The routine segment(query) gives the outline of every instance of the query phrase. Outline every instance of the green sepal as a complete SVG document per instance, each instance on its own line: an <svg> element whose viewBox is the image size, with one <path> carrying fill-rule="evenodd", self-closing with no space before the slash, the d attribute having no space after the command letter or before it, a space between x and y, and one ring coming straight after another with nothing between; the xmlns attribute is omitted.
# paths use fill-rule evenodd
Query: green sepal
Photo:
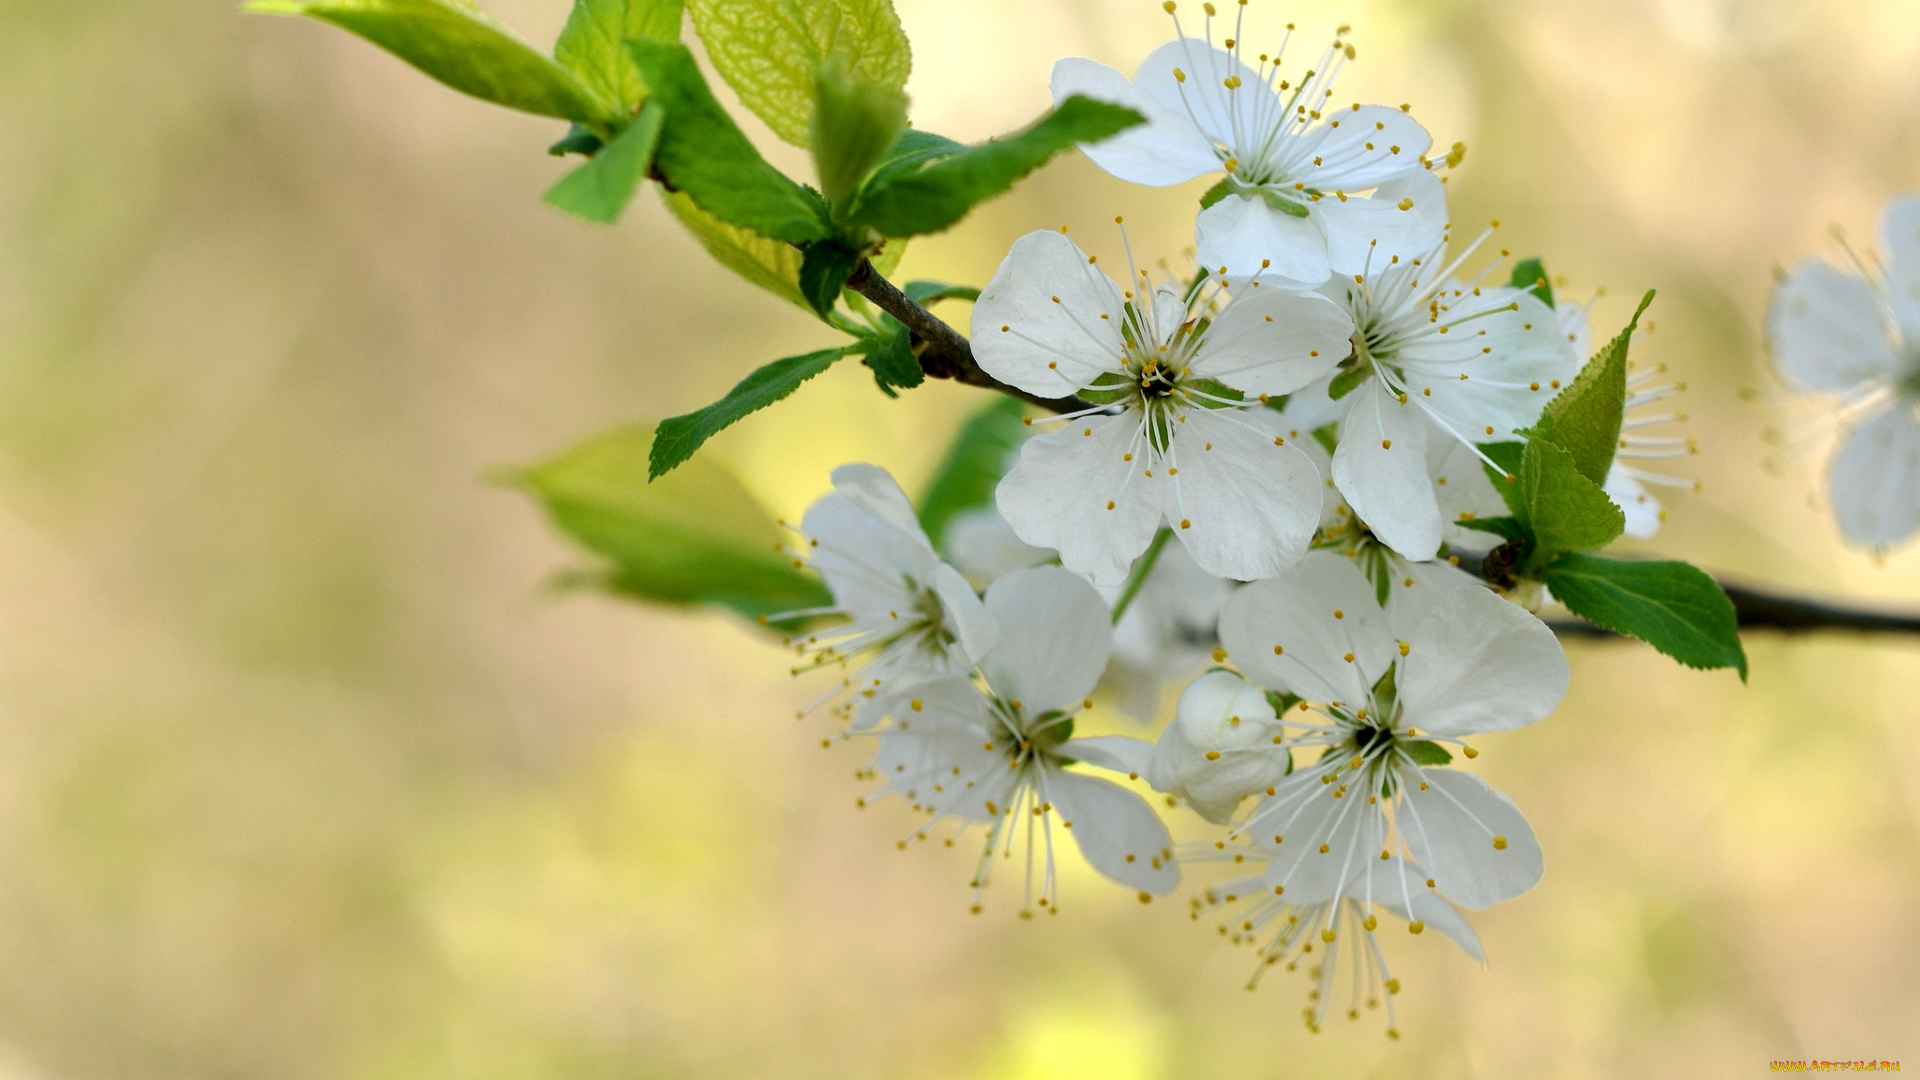
<svg viewBox="0 0 1920 1080"><path fill-rule="evenodd" d="M816 242L806 247L800 269L799 284L801 292L813 309L824 318L833 311L849 276L864 257L863 252L837 240L829 239Z"/></svg>
<svg viewBox="0 0 1920 1080"><path fill-rule="evenodd" d="M996 487L1011 467L1019 449L1029 433L1024 404L1011 397L999 397L972 414L962 426L918 502L920 523L937 550L952 520L964 512L993 503Z"/></svg>
<svg viewBox="0 0 1920 1080"><path fill-rule="evenodd" d="M252 0L244 9L259 13L307 16L334 24L382 48L452 89L516 110L573 121L600 131L611 131L625 116L616 103L602 99L574 74L466 0Z"/></svg>
<svg viewBox="0 0 1920 1080"><path fill-rule="evenodd" d="M907 126L907 100L900 88L860 80L840 57L834 56L823 63L815 81L815 109L811 119L809 143L823 195L838 213L866 177L879 164Z"/></svg>
<svg viewBox="0 0 1920 1080"><path fill-rule="evenodd" d="M1383 609L1388 604L1392 591L1394 569L1383 546L1378 544L1370 544L1365 547L1357 558L1364 575L1373 584L1377 602Z"/></svg>
<svg viewBox="0 0 1920 1080"><path fill-rule="evenodd" d="M1306 219L1311 211L1306 204L1297 202L1269 189L1261 188L1257 192L1269 208L1298 219Z"/></svg>
<svg viewBox="0 0 1920 1080"><path fill-rule="evenodd" d="M888 236L912 236L942 231L958 222L973 206L1002 193L1055 154L1081 143L1098 141L1145 121L1139 113L1124 107L1074 95L1023 131L933 159L920 168L895 170L872 178L854 203L847 220L869 226Z"/></svg>
<svg viewBox="0 0 1920 1080"><path fill-rule="evenodd" d="M1748 663L1738 635L1737 612L1718 584L1708 575L1685 562L1621 560L1586 554L1566 554L1548 566L1543 578L1554 597L1573 613L1603 628L1638 638L1686 666L1703 669L1733 667L1746 680Z"/></svg>
<svg viewBox="0 0 1920 1080"><path fill-rule="evenodd" d="M571 13L553 48L555 58L623 116L632 114L646 98L647 86L625 45L627 41L642 38L671 41L679 39L684 0L575 0Z"/></svg>
<svg viewBox="0 0 1920 1080"><path fill-rule="evenodd" d="M904 88L912 67L910 47L890 0L687 0L693 24L715 69L736 93L742 105L762 119L781 140L807 149L817 97L815 84L823 64L836 57L861 81L898 92Z"/></svg>
<svg viewBox="0 0 1920 1080"><path fill-rule="evenodd" d="M1288 692L1273 690L1269 689L1264 691L1267 702L1274 710L1277 716L1284 716L1287 710L1295 707L1304 699ZM1224 668L1218 668L1217 670L1231 670Z"/></svg>
<svg viewBox="0 0 1920 1080"><path fill-rule="evenodd" d="M778 525L729 471L710 461L695 461L672 476L648 483L653 431L644 425L615 429L540 464L506 474L506 479L541 502L558 529L608 562L587 579L614 593L659 603L718 605L752 618L828 605L832 598L816 576L795 567L793 559L780 551L784 538Z"/></svg>
<svg viewBox="0 0 1920 1080"><path fill-rule="evenodd" d="M1397 672L1400 666L1396 663L1390 663L1371 689L1371 697L1376 714L1371 719L1379 725L1389 725L1394 719L1397 701Z"/></svg>
<svg viewBox="0 0 1920 1080"><path fill-rule="evenodd" d="M789 179L764 160L712 94L688 49L676 42L637 40L627 44L652 94L665 109L666 117L655 158L656 166L672 186L685 192L703 209L723 221L787 243L804 244L825 238L831 231L824 202L816 194Z"/></svg>
<svg viewBox="0 0 1920 1080"><path fill-rule="evenodd" d="M651 165L664 120L664 112L657 103L649 102L623 131L586 162L572 170L544 194L544 201L557 208L596 223L612 225L618 221Z"/></svg>
<svg viewBox="0 0 1920 1080"><path fill-rule="evenodd" d="M1527 442L1518 483L1527 507L1523 522L1535 540L1535 559L1548 559L1560 552L1588 551L1605 546L1624 532L1625 517L1600 486L1581 474L1568 450L1536 438Z"/></svg>
<svg viewBox="0 0 1920 1080"><path fill-rule="evenodd" d="M843 346L779 360L759 368L738 384L721 400L698 411L660 422L650 453L649 478L658 478L684 462L709 438L751 413L784 399L805 381L824 371L851 350Z"/></svg>
<svg viewBox="0 0 1920 1080"><path fill-rule="evenodd" d="M1445 747L1432 741L1415 739L1416 740L1396 740L1396 746L1407 754L1414 764L1420 766L1444 766L1451 763L1452 755Z"/></svg>
<svg viewBox="0 0 1920 1080"><path fill-rule="evenodd" d="M1200 206L1202 210L1208 209L1220 202L1230 195L1237 193L1237 185L1231 177L1224 177L1209 189L1200 197Z"/></svg>
<svg viewBox="0 0 1920 1080"><path fill-rule="evenodd" d="M1368 364L1362 364L1341 372L1328 385L1328 395L1331 400L1340 400L1356 389L1374 373Z"/></svg>
<svg viewBox="0 0 1920 1080"><path fill-rule="evenodd" d="M1244 402L1246 397L1244 392L1212 379L1190 377L1181 381L1181 387L1193 389L1206 397L1195 396L1189 399L1194 406L1209 409L1237 408L1237 403Z"/></svg>
<svg viewBox="0 0 1920 1080"><path fill-rule="evenodd" d="M1077 394L1082 400L1095 405L1115 404L1126 400L1136 392L1137 381L1125 374L1116 372L1103 372Z"/></svg>
<svg viewBox="0 0 1920 1080"><path fill-rule="evenodd" d="M1334 454L1338 447L1338 422L1333 422L1312 430L1310 434L1321 447L1330 455Z"/></svg>
<svg viewBox="0 0 1920 1080"><path fill-rule="evenodd" d="M1511 287L1530 292L1552 309L1555 305L1553 290L1541 259L1534 257L1520 262L1515 265L1511 274L1509 283Z"/></svg>
<svg viewBox="0 0 1920 1080"><path fill-rule="evenodd" d="M1591 358L1574 380L1549 402L1529 434L1562 447L1571 454L1581 474L1599 485L1604 483L1617 449L1622 424L1626 389L1626 372L1630 337L1655 294L1647 292L1628 324L1614 339Z"/></svg>

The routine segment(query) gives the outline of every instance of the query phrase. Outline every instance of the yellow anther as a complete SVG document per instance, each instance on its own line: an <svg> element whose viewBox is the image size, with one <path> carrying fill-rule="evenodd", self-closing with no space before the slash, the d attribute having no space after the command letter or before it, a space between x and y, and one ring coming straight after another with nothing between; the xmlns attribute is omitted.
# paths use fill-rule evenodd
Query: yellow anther
<svg viewBox="0 0 1920 1080"><path fill-rule="evenodd" d="M1418 920L1414 920L1408 924L1409 933L1419 935L1424 929L1424 923Z"/></svg>
<svg viewBox="0 0 1920 1080"><path fill-rule="evenodd" d="M1403 641L1398 643L1400 655L1404 657L1409 655L1410 649L1410 643ZM1405 584L1410 587L1414 579L1410 577L1405 579Z"/></svg>
<svg viewBox="0 0 1920 1080"><path fill-rule="evenodd" d="M1336 933L1332 927L1327 927L1322 930L1320 935L1323 941L1330 943L1334 941L1336 937Z"/></svg>
<svg viewBox="0 0 1920 1080"><path fill-rule="evenodd" d="M1497 835L1492 838L1492 845L1495 850L1506 850L1507 846L1507 837Z"/></svg>
<svg viewBox="0 0 1920 1080"><path fill-rule="evenodd" d="M1218 751L1207 751L1205 756L1208 761L1218 760L1221 756Z"/></svg>
<svg viewBox="0 0 1920 1080"><path fill-rule="evenodd" d="M1474 748L1470 746L1462 746L1462 753L1469 759L1477 758L1479 752Z"/></svg>
<svg viewBox="0 0 1920 1080"><path fill-rule="evenodd" d="M1223 648L1216 648L1212 653L1212 659L1217 663L1224 662L1228 657L1227 651Z"/></svg>

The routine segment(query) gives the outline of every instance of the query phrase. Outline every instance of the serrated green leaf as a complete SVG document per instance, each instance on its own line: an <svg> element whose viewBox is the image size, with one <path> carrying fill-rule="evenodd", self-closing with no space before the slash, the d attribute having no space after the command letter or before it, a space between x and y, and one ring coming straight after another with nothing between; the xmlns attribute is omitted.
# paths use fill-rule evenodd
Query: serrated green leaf
<svg viewBox="0 0 1920 1080"><path fill-rule="evenodd" d="M658 478L686 461L709 438L751 413L784 399L805 381L824 371L849 351L845 346L775 361L758 369L738 384L721 400L700 410L660 422L650 455L650 477Z"/></svg>
<svg viewBox="0 0 1920 1080"><path fill-rule="evenodd" d="M717 218L776 240L800 245L826 237L830 231L824 203L814 193L791 180L767 163L713 96L688 49L678 43L642 40L627 45L654 99L665 108L666 117L655 158L657 168L673 186L689 194L700 207Z"/></svg>
<svg viewBox="0 0 1920 1080"><path fill-rule="evenodd" d="M1017 453L1030 431L1025 422L1025 406L1016 399L1000 396L976 412L964 423L918 503L919 519L930 540L938 547L952 518L968 510L991 504L998 484L1011 467Z"/></svg>
<svg viewBox="0 0 1920 1080"><path fill-rule="evenodd" d="M1509 283L1511 287L1531 292L1550 308L1555 306L1552 287L1540 258L1534 257L1517 263L1512 272Z"/></svg>
<svg viewBox="0 0 1920 1080"><path fill-rule="evenodd" d="M602 580L610 589L634 597L670 604L718 604L752 618L819 606L832 602L819 579L794 567L792 559L779 551L783 538L780 529L731 473L711 461L696 461L669 477L648 483L653 431L644 425L608 432L552 459L515 474L513 480L542 503L557 526L577 542L610 561Z"/></svg>
<svg viewBox="0 0 1920 1080"><path fill-rule="evenodd" d="M603 99L565 67L546 56L474 5L456 0L254 0L245 10L270 14L303 15L334 24L382 48L444 84L469 95L521 111L575 121L608 133L625 115L611 99Z"/></svg>
<svg viewBox="0 0 1920 1080"><path fill-rule="evenodd" d="M1511 514L1524 519L1526 512L1525 497L1517 481L1522 467L1525 443L1517 441L1504 442L1478 445L1478 450L1494 464L1481 463L1485 473Z"/></svg>
<svg viewBox="0 0 1920 1080"><path fill-rule="evenodd" d="M671 41L679 39L684 0L574 0L574 6L555 46L555 57L603 100L614 104L623 115L633 113L646 98L646 85L624 43L638 38Z"/></svg>
<svg viewBox="0 0 1920 1080"><path fill-rule="evenodd" d="M828 57L838 57L858 78L871 84L902 92L911 70L911 51L890 0L688 0L694 24L715 68L734 90L743 105L762 119L783 140L804 148L809 145L817 72Z"/></svg>
<svg viewBox="0 0 1920 1080"><path fill-rule="evenodd" d="M965 145L936 134L909 128L902 132L883 157L864 186L877 188L904 174L951 156L965 149Z"/></svg>
<svg viewBox="0 0 1920 1080"><path fill-rule="evenodd" d="M1594 555L1568 554L1548 566L1544 579L1554 597L1577 615L1603 628L1638 638L1685 665L1702 669L1733 667L1746 679L1747 661L1739 638L1736 611L1716 581L1687 562L1616 560Z"/></svg>
<svg viewBox="0 0 1920 1080"><path fill-rule="evenodd" d="M1648 291L1628 324L1616 338L1591 358L1574 381L1549 402L1530 434L1569 450L1581 474L1598 485L1604 483L1617 447L1624 411L1627 357L1630 336L1655 293Z"/></svg>
<svg viewBox="0 0 1920 1080"><path fill-rule="evenodd" d="M754 284L804 309L813 310L799 289L799 273L803 257L800 249L724 222L703 210L685 192L671 192L661 188L663 202L717 262Z"/></svg>
<svg viewBox="0 0 1920 1080"><path fill-rule="evenodd" d="M833 311L849 276L864 256L861 252L830 238L810 245L804 251L799 280L800 291L812 308L823 318Z"/></svg>
<svg viewBox="0 0 1920 1080"><path fill-rule="evenodd" d="M1443 766L1452 762L1452 755L1444 746L1427 740L1396 740L1396 746L1405 751L1414 763L1421 766Z"/></svg>
<svg viewBox="0 0 1920 1080"><path fill-rule="evenodd" d="M812 119L810 144L822 193L834 208L840 209L887 154L907 127L907 100L900 88L862 81L836 56L825 61L816 81L816 107Z"/></svg>
<svg viewBox="0 0 1920 1080"><path fill-rule="evenodd" d="M925 379L925 373L911 347L909 333L905 327L894 323L898 331L867 354L863 362L873 371L877 385L891 397L895 388L910 389L919 386Z"/></svg>
<svg viewBox="0 0 1920 1080"><path fill-rule="evenodd" d="M1021 132L930 160L920 168L889 171L885 178L877 175L869 181L847 216L850 221L868 225L889 236L911 236L942 231L959 221L974 205L1002 193L1055 154L1083 142L1097 141L1144 121L1140 114L1127 108L1074 95Z"/></svg>
<svg viewBox="0 0 1920 1080"><path fill-rule="evenodd" d="M1568 450L1536 438L1527 443L1518 482L1526 502L1525 524L1535 540L1537 557L1545 560L1560 552L1586 551L1602 547L1623 533L1625 517L1600 486L1581 474Z"/></svg>
<svg viewBox="0 0 1920 1080"><path fill-rule="evenodd" d="M627 127L593 157L570 172L545 193L544 202L595 223L612 225L618 221L651 165L665 115L657 103L648 103Z"/></svg>

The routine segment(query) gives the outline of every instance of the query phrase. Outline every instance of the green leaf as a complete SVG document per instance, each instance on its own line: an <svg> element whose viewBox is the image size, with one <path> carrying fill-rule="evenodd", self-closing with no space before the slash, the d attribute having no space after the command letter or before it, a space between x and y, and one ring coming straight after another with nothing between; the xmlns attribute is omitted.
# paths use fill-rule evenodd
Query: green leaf
<svg viewBox="0 0 1920 1080"><path fill-rule="evenodd" d="M1569 450L1582 475L1599 485L1604 483L1618 444L1624 408L1629 338L1655 293L1648 291L1629 323L1616 338L1591 358L1574 381L1566 387L1548 404L1530 434Z"/></svg>
<svg viewBox="0 0 1920 1080"><path fill-rule="evenodd" d="M1096 142L1144 120L1135 110L1075 95L1019 133L933 159L922 167L889 172L886 177L874 176L853 205L848 220L871 226L888 236L910 236L942 231L959 221L976 204L1001 193L1057 153L1081 142Z"/></svg>
<svg viewBox="0 0 1920 1080"><path fill-rule="evenodd" d="M762 119L783 140L804 148L809 146L817 74L828 57L838 57L856 77L873 85L903 91L911 69L910 46L889 0L688 0L694 24L715 68L734 90L743 105Z"/></svg>
<svg viewBox="0 0 1920 1080"><path fill-rule="evenodd" d="M573 170L546 192L544 202L595 223L612 225L618 221L650 166L662 127L664 113L656 103L647 103L633 122L589 160Z"/></svg>
<svg viewBox="0 0 1920 1080"><path fill-rule="evenodd" d="M656 166L673 186L686 192L701 208L724 221L781 241L799 245L824 238L830 231L825 206L814 193L791 180L765 161L713 96L690 53L682 44L641 40L630 42L628 47L655 99L665 108L666 118L656 155Z"/></svg>
<svg viewBox="0 0 1920 1080"><path fill-rule="evenodd" d="M616 126L625 116L611 101L604 100L572 73L466 0L254 0L245 10L263 13L307 16L329 22L374 43L442 83L469 95L522 111L569 120L600 129Z"/></svg>
<svg viewBox="0 0 1920 1080"><path fill-rule="evenodd" d="M604 147L605 142L591 130L577 123L572 123L569 128L568 133L548 148L548 153L553 156L564 156L570 154L577 154L591 158Z"/></svg>
<svg viewBox="0 0 1920 1080"><path fill-rule="evenodd" d="M603 100L612 103L624 115L633 113L647 97L646 84L624 43L641 38L668 41L679 39L684 0L574 0L574 7L555 45L555 58L573 72Z"/></svg>
<svg viewBox="0 0 1920 1080"><path fill-rule="evenodd" d="M849 276L864 256L861 252L836 240L824 240L809 245L804 252L799 279L800 291L812 308L824 318L833 311Z"/></svg>
<svg viewBox="0 0 1920 1080"><path fill-rule="evenodd" d="M1592 555L1568 554L1549 566L1544 579L1554 597L1571 611L1600 627L1638 638L1685 665L1702 669L1733 667L1746 679L1747 661L1738 636L1736 610L1715 581L1706 574L1685 562L1616 560Z"/></svg>
<svg viewBox="0 0 1920 1080"><path fill-rule="evenodd" d="M605 433L552 459L514 474L512 480L542 503L556 525L577 542L610 561L602 580L609 589L634 597L671 604L715 604L752 617L827 605L831 597L817 578L794 567L793 559L781 552L782 531L732 474L712 461L695 461L674 475L649 484L647 469L654 433L644 425Z"/></svg>
<svg viewBox="0 0 1920 1080"><path fill-rule="evenodd" d="M965 149L965 145L939 135L910 128L902 132L867 179L865 186L876 189L901 175L914 171L930 163L950 157Z"/></svg>
<svg viewBox="0 0 1920 1080"><path fill-rule="evenodd" d="M1604 546L1624 532L1624 515L1600 486L1581 474L1568 450L1536 438L1527 443L1518 482L1526 502L1525 523L1532 533L1541 558L1563 551L1586 551Z"/></svg>
<svg viewBox="0 0 1920 1080"><path fill-rule="evenodd" d="M960 513L993 503L995 488L1013 464L1017 451L1029 433L1024 405L1016 399L999 396L966 420L918 503L920 523L937 549L950 522Z"/></svg>
<svg viewBox="0 0 1920 1080"><path fill-rule="evenodd" d="M1479 444L1478 450L1495 464L1489 467L1483 460L1482 467L1496 491L1514 516L1524 518L1526 514L1525 498L1517 481L1521 468L1526 444L1517 440L1497 443Z"/></svg>
<svg viewBox="0 0 1920 1080"><path fill-rule="evenodd" d="M1541 259L1536 257L1517 263L1513 269L1509 283L1511 287L1531 292L1550 308L1555 306L1552 288Z"/></svg>
<svg viewBox="0 0 1920 1080"><path fill-rule="evenodd" d="M910 389L919 386L926 377L918 358L912 350L908 330L889 317L887 321L897 327L896 332L867 354L863 361L873 372L880 388L890 396L895 396L894 388Z"/></svg>
<svg viewBox="0 0 1920 1080"><path fill-rule="evenodd" d="M1460 527L1499 536L1507 541L1522 541L1530 538L1527 528L1516 518L1507 516L1462 518L1454 522Z"/></svg>
<svg viewBox="0 0 1920 1080"><path fill-rule="evenodd" d="M1370 365L1362 364L1342 372L1334 377L1328 385L1328 398L1338 401L1356 389L1373 374Z"/></svg>
<svg viewBox="0 0 1920 1080"><path fill-rule="evenodd" d="M752 283L800 307L811 310L811 306L800 291L799 282L802 254L797 248L724 222L703 210L684 192L671 192L661 188L664 203L716 261Z"/></svg>
<svg viewBox="0 0 1920 1080"><path fill-rule="evenodd" d="M860 81L837 55L825 61L816 81L816 107L812 119L810 143L822 192L834 208L841 209L863 181L883 159L907 126L907 100L900 88Z"/></svg>
<svg viewBox="0 0 1920 1080"><path fill-rule="evenodd" d="M778 402L792 393L803 382L824 371L848 352L847 347L837 347L776 361L757 370L739 383L721 400L700 410L660 422L650 457L650 477L658 478L684 462L709 438L753 412Z"/></svg>
<svg viewBox="0 0 1920 1080"><path fill-rule="evenodd" d="M977 288L921 280L909 282L902 286L902 292L911 299L925 306L946 299L958 299L970 302L977 300L981 291Z"/></svg>
<svg viewBox="0 0 1920 1080"><path fill-rule="evenodd" d="M1407 753L1414 763L1421 766L1443 766L1452 762L1452 755L1444 746L1427 740L1396 740L1396 745Z"/></svg>
<svg viewBox="0 0 1920 1080"><path fill-rule="evenodd" d="M1224 177L1200 196L1200 206L1203 210L1210 208L1224 199L1228 196L1236 193L1237 188L1231 177Z"/></svg>

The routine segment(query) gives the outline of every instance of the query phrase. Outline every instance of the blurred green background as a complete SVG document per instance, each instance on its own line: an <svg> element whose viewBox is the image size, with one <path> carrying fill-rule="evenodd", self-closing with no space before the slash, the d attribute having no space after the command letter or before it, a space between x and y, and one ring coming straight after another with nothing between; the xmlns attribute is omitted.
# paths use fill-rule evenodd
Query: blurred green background
<svg viewBox="0 0 1920 1080"><path fill-rule="evenodd" d="M1548 854L1541 886L1475 919L1492 962L1484 971L1432 936L1383 940L1406 986L1396 1044L1375 1015L1307 1035L1298 980L1241 990L1248 963L1176 901L1143 906L1070 859L1061 917L1022 923L1008 894L969 917L967 852L893 846L918 820L891 804L856 812L861 746L819 749L825 722L790 719L819 688L787 675L788 658L736 621L549 592L547 575L579 560L522 496L484 483L488 468L539 459L609 425L703 405L760 362L832 340L817 322L715 269L646 193L617 230L593 229L541 206L559 126L460 98L336 29L236 14L227 0L0 1L0 1078L997 1078L1750 1076L1776 1058L1890 1058L1920 1069L1920 642L1752 637L1753 681L1684 671L1641 646L1573 643L1573 695L1550 721L1487 741L1477 767L1525 808ZM1829 222L1867 245L1880 201L1920 183L1920 9L1909 0L1456 0L1253 3L1250 42L1294 19L1312 39L1350 20L1360 57L1337 97L1411 104L1441 142L1471 146L1451 185L1457 222L1499 216L1506 247L1544 256L1575 298L1611 285L1595 316L1604 337L1644 287L1661 290L1642 356L1685 378L1703 494L1677 496L1656 549L1752 580L1920 604L1920 553L1875 560L1842 550L1817 493L1825 441L1770 476L1763 427L1810 414L1771 391L1757 332L1774 264L1833 250ZM1043 108L1053 59L1084 54L1128 69L1170 29L1148 0L898 0L918 53L911 89L920 126L970 140L1014 127ZM850 363L710 444L774 510L797 514L843 460L884 463L916 489L976 396L936 384L887 402ZM1109 218L1126 214L1136 250L1181 256L1198 191L1130 189L1073 157L908 253L903 274L982 284L1016 235L1066 222L1092 251L1119 253ZM566 16L564 0L492 0L491 11L544 44ZM805 160L751 127L780 163L805 176Z"/></svg>

